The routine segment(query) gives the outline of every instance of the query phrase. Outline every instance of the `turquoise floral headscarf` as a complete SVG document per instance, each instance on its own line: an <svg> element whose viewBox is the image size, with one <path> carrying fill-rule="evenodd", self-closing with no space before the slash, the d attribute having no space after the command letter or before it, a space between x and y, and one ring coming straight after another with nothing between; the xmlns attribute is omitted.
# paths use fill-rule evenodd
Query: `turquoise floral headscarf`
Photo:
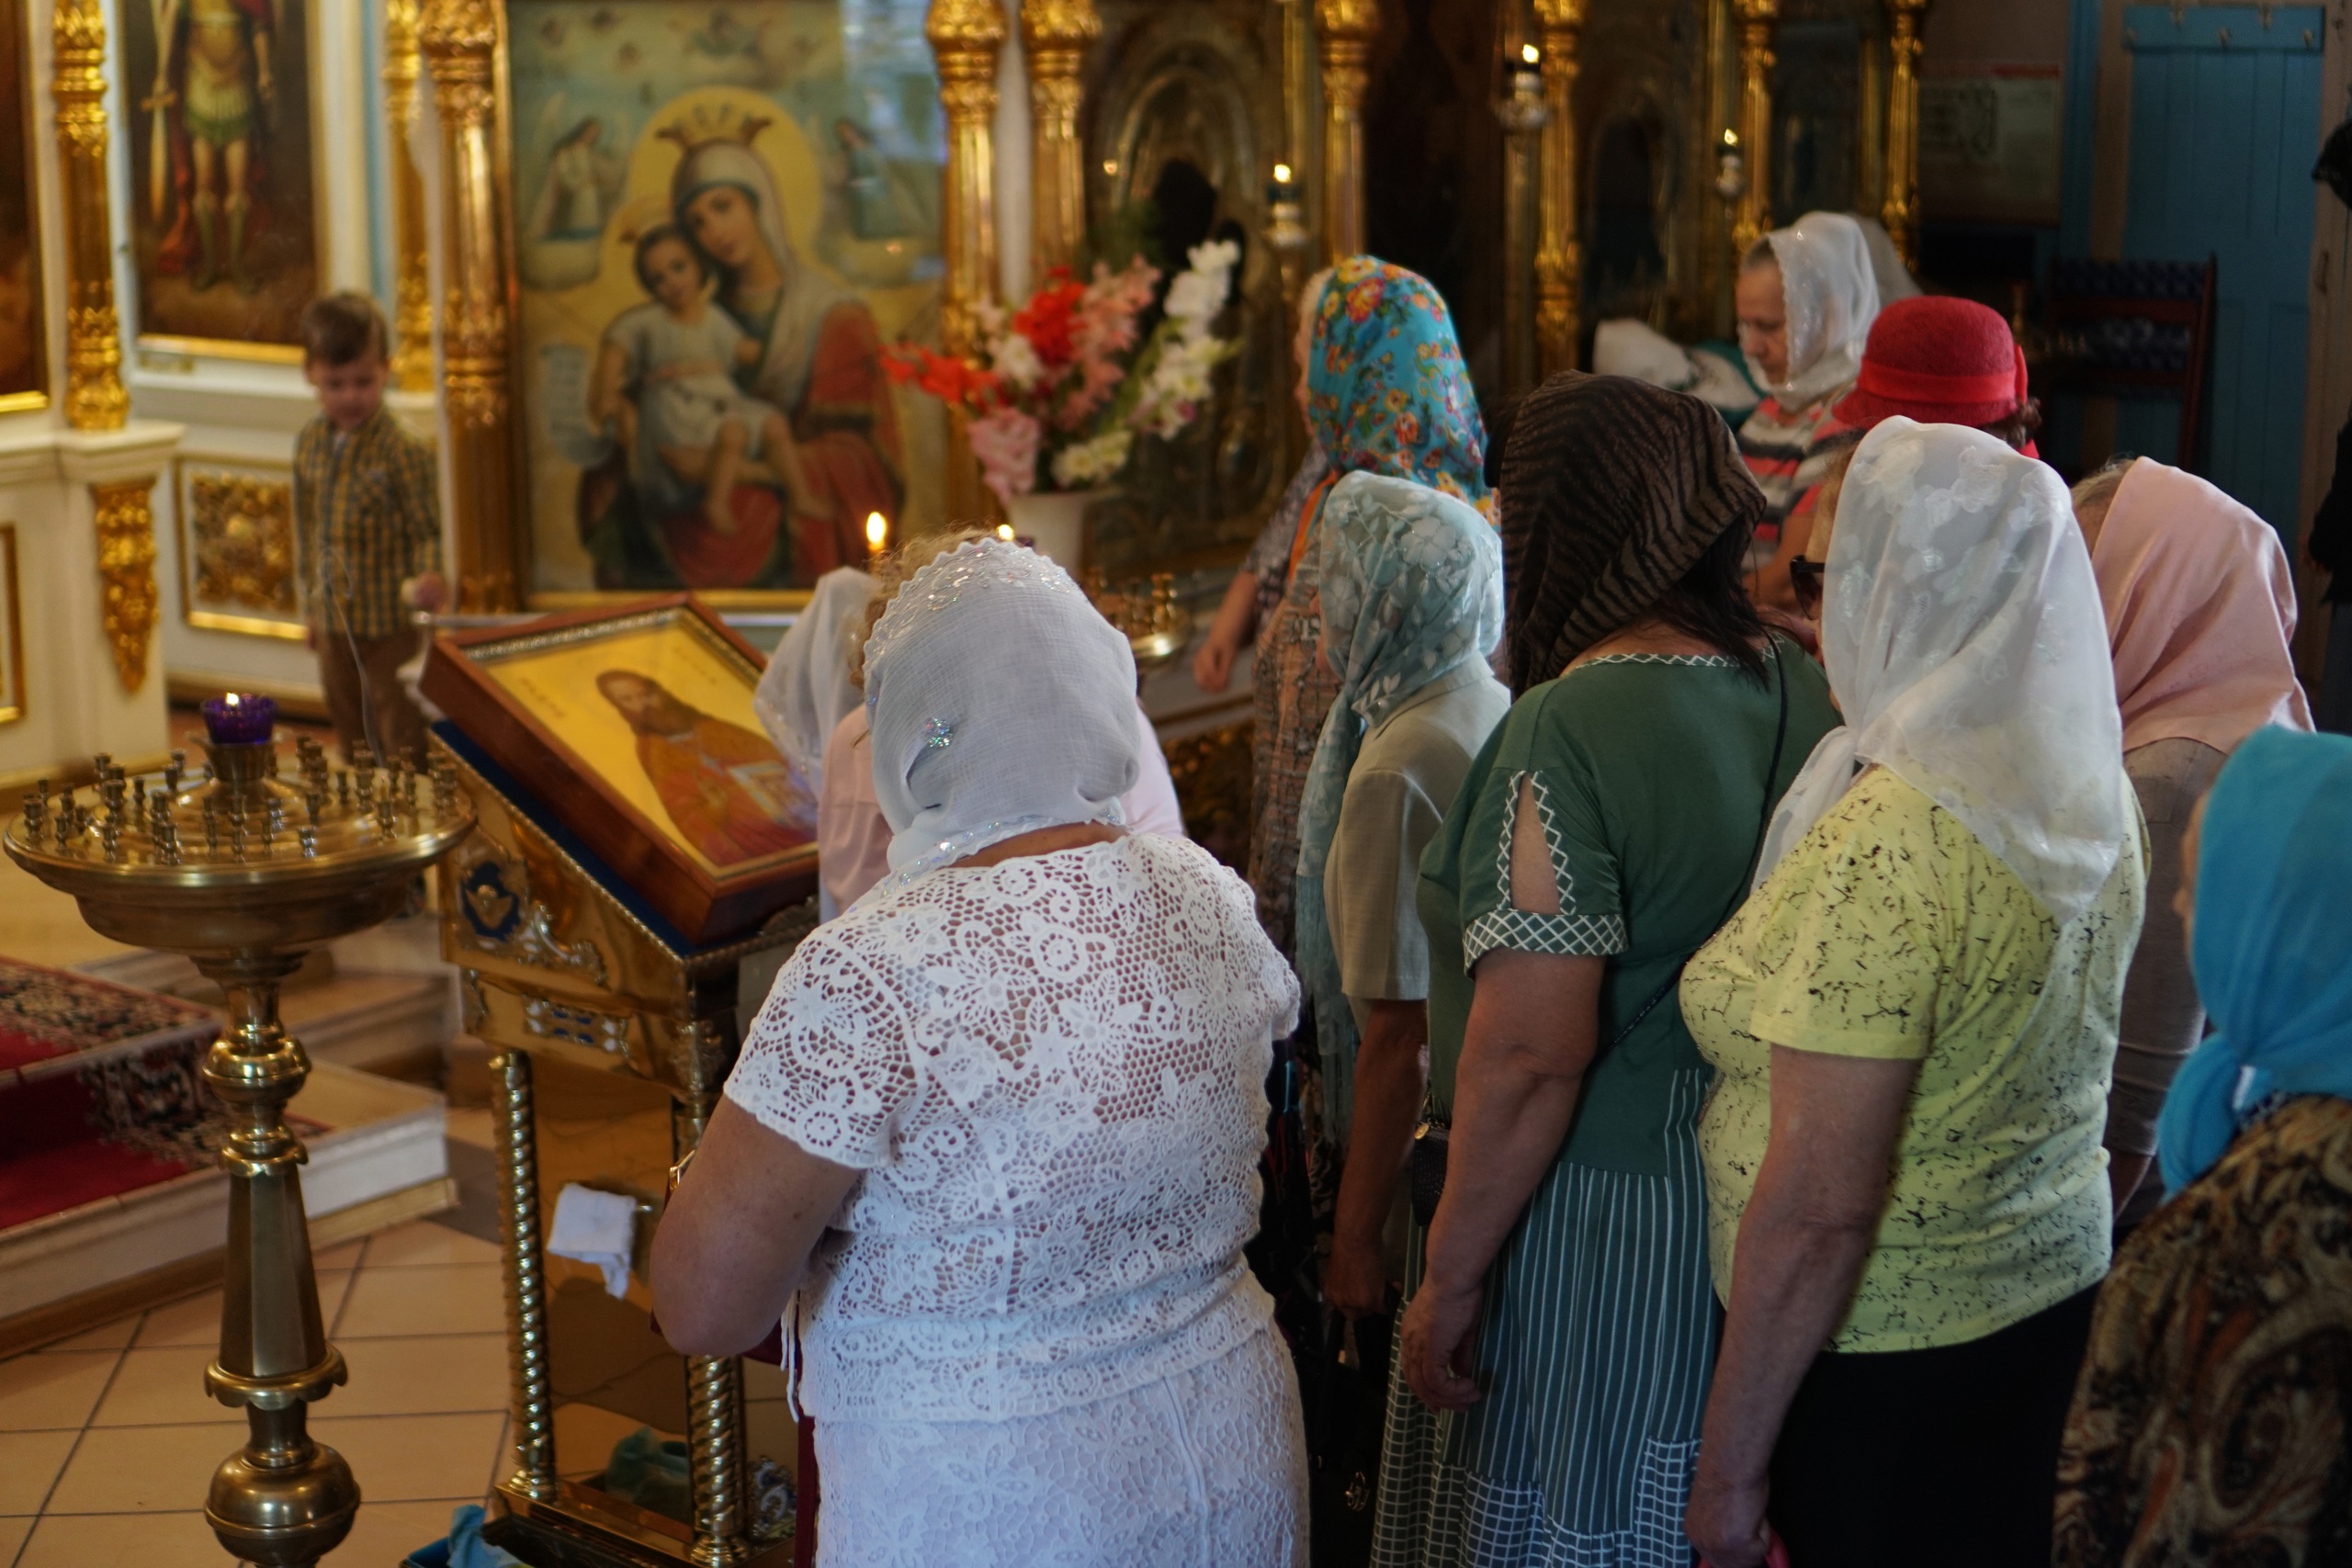
<svg viewBox="0 0 2352 1568"><path fill-rule="evenodd" d="M1447 307L1434 287L1415 273L1365 254L1339 262L1317 301L1307 370L1307 421L1334 470L1370 472L1414 481L1483 507L1487 492L1484 479L1484 429Z"/></svg>
<svg viewBox="0 0 2352 1568"><path fill-rule="evenodd" d="M2206 802L2199 840L2190 958L2198 991L2214 1029L2184 1063L2169 1090L2157 1127L2160 1160L2168 1196L2195 1180L2218 1162L2237 1131L2240 1118L2272 1094L2325 1094L2352 1100L2352 738L2261 728L2243 742L2222 771Z"/></svg>
<svg viewBox="0 0 2352 1568"><path fill-rule="evenodd" d="M1495 531L1475 506L1432 489L1384 475L1358 472L1340 479L1324 505L1317 545L1324 649L1341 681L1306 776L1302 805L1296 908L1298 964L1315 1007L1327 1122L1335 1140L1344 1142L1350 1118L1356 1032L1327 920L1323 877L1349 780L1366 734L1431 682L1491 655L1501 636L1503 615L1500 548Z"/></svg>

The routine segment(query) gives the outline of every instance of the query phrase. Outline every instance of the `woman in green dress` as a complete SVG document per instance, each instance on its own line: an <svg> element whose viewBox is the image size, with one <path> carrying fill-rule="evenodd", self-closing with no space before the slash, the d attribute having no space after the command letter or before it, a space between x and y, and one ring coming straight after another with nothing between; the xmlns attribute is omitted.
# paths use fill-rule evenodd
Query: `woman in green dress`
<svg viewBox="0 0 2352 1568"><path fill-rule="evenodd" d="M1682 1023L1673 981L1743 895L1771 807L1835 716L1822 675L1791 643L1769 637L1740 587L1739 570L1764 502L1719 418L1701 400L1629 380L1566 373L1547 382L1521 406L1501 473L1512 713L1482 750L1423 863L1419 901L1433 953L1459 951L1459 964L1431 963L1431 1125L1452 1122L1442 1199L1415 1250L1419 1277L1406 1314L1380 1495L1375 1563L1427 1568L1687 1564L1681 1521L1717 1330L1695 1129L1709 1075Z"/></svg>

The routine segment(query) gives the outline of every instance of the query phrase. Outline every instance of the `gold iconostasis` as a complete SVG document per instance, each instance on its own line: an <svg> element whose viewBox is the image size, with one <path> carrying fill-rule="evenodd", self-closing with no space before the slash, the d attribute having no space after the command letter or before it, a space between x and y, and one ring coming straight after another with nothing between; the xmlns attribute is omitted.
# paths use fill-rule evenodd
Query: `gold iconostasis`
<svg viewBox="0 0 2352 1568"><path fill-rule="evenodd" d="M1212 236L1240 243L1235 300L1218 330L1239 339L1206 418L1144 457L1094 524L1102 564L1135 575L1237 560L1302 449L1287 397L1290 296L1325 258L1366 247L1427 273L1449 297L1483 398L1579 359L1600 316L1629 314L1685 340L1727 333L1734 257L1771 221L1816 206L1875 214L1906 252L1917 240L1923 0L0 0L0 111L26 132L0 164L0 442L40 450L52 497L13 496L0 464L0 526L66 505L71 550L20 536L6 647L73 645L87 657L30 680L34 740L0 721L0 772L83 750L153 750L165 688L311 691L289 499L291 435L311 411L296 329L303 303L329 288L374 293L394 326L395 412L441 449L450 562L465 611L575 607L626 594L691 588L733 614L786 611L824 570L865 560L870 514L903 538L989 511L966 447L943 406L885 373L892 344L971 347L985 311L1114 233L1142 234L1168 260ZM649 417L616 365L697 328L657 290L666 266L744 326L747 397L805 432L801 486L748 463L715 502L637 468L614 434ZM85 666L112 669L122 711L93 719L64 705Z"/></svg>

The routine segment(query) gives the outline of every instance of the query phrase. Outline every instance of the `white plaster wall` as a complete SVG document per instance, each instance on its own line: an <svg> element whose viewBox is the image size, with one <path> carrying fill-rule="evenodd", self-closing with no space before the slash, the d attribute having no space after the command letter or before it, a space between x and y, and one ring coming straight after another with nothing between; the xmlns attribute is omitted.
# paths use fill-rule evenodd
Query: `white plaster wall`
<svg viewBox="0 0 2352 1568"><path fill-rule="evenodd" d="M81 434L26 421L0 432L0 522L15 525L24 716L0 727L0 773L39 769L102 750L126 760L153 758L166 746L166 713L161 660L152 644L146 678L135 693L122 689L102 621L92 484L143 478L164 468L180 434L175 426L139 421L123 431Z"/></svg>

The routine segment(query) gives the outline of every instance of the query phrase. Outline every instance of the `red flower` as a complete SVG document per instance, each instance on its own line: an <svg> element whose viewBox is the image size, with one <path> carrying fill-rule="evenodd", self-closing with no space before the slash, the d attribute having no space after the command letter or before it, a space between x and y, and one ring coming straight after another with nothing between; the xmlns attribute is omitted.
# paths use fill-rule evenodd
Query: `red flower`
<svg viewBox="0 0 2352 1568"><path fill-rule="evenodd" d="M887 351L884 357L885 373L894 383L912 385L944 402L983 412L998 402L998 378L991 372L956 356L943 355L922 346L910 344Z"/></svg>
<svg viewBox="0 0 2352 1568"><path fill-rule="evenodd" d="M1073 357L1072 331L1074 314L1086 295L1085 286L1073 280L1067 267L1056 267L1047 273L1044 284L1011 320L1013 330L1028 339L1041 361L1050 371L1068 365Z"/></svg>

